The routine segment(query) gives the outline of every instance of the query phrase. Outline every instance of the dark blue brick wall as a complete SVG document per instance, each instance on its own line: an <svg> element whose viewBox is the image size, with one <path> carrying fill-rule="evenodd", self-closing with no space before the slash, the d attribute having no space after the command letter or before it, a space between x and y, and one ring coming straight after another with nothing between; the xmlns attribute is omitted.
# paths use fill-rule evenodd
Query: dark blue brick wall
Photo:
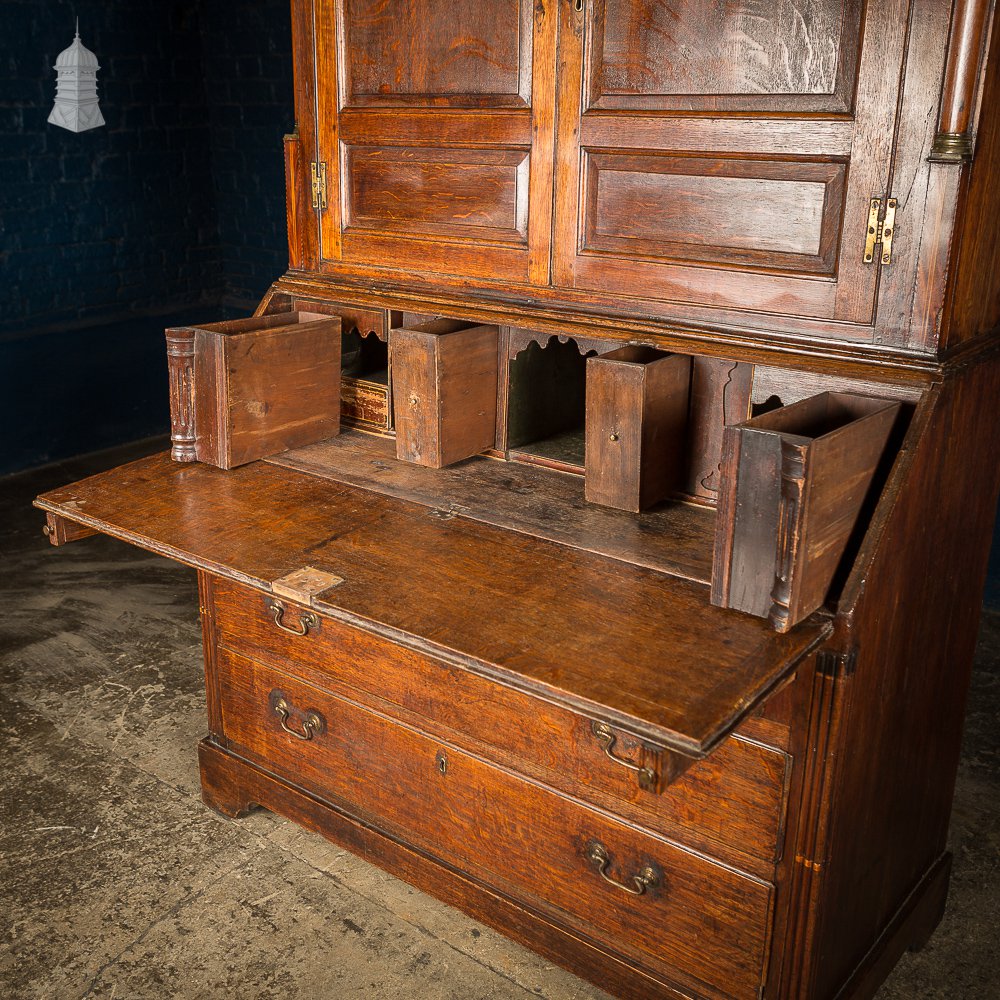
<svg viewBox="0 0 1000 1000"><path fill-rule="evenodd" d="M0 452L0 475L17 470L127 442L166 433L169 429L168 387L163 334L164 327L211 321L219 318L219 307L209 304L155 317L137 317L88 328L84 337L79 329L55 330L13 340L0 345L0 412L14 421L15 434L9 435Z"/></svg>
<svg viewBox="0 0 1000 1000"><path fill-rule="evenodd" d="M262 0L242 6L234 17L232 5L216 0L207 0L203 6L204 77L209 111L214 198L218 222L226 298L230 305L257 301L275 278L288 267L284 199L283 135L294 128L290 18L288 0Z"/></svg>
<svg viewBox="0 0 1000 1000"><path fill-rule="evenodd" d="M201 67L200 2L147 0L111 4L100 0L4 0L0 5L0 47L8 76L0 90L0 197L3 201L0 216L0 335L23 334L28 330L100 321L130 312L160 312L220 297L223 291L222 255L208 157L210 132ZM79 15L82 39L100 58L99 93L106 126L76 135L46 122L55 92L54 59L72 40L75 15Z"/></svg>
<svg viewBox="0 0 1000 1000"><path fill-rule="evenodd" d="M293 126L290 21L287 0L267 0L235 6L222 0L78 0L0 0L0 333L0 421L17 432L0 446L0 473L165 431L168 425L163 327L183 321L210 321L254 305L287 264L281 136ZM76 135L46 123L55 93L54 59L72 41L74 17L79 15L82 40L101 60L98 82L105 127Z"/></svg>

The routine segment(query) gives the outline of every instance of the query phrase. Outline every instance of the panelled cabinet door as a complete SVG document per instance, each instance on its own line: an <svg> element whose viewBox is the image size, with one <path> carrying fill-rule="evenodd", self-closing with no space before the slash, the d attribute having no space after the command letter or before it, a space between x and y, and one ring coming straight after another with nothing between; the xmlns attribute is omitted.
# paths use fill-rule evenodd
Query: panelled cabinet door
<svg viewBox="0 0 1000 1000"><path fill-rule="evenodd" d="M909 0L569 0L562 6L560 31L554 283L566 287L651 297L675 302L866 323L872 319L879 266L862 262L871 199L887 195L900 73L906 37Z"/></svg>
<svg viewBox="0 0 1000 1000"><path fill-rule="evenodd" d="M320 213L320 245L323 261L514 281L548 282L551 218L556 10L525 0L316 0L315 28L317 85L317 146L328 173L328 204Z"/></svg>

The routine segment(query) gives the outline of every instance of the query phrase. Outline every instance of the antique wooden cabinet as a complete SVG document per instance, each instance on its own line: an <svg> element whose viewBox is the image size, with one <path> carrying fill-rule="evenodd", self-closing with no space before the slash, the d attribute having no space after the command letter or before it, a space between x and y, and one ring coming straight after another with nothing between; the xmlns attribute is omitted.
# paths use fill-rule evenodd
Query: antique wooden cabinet
<svg viewBox="0 0 1000 1000"><path fill-rule="evenodd" d="M870 997L904 949L922 945L940 917L948 885L947 826L997 487L1000 288L1000 44L987 0L732 0L293 0L297 129L285 140L290 265L250 320L206 330L168 330L174 450L39 497L55 545L101 530L199 569L210 730L200 749L205 802L230 816L260 804L313 828L623 997Z"/></svg>

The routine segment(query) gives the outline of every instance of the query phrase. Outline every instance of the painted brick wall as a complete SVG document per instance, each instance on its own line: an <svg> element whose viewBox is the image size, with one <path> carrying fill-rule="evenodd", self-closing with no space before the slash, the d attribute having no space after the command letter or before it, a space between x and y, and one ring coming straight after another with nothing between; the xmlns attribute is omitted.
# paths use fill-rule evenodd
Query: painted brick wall
<svg viewBox="0 0 1000 1000"><path fill-rule="evenodd" d="M287 0L234 5L223 0L78 0L0 0L0 363L0 421L18 431L0 446L0 474L167 430L168 424L163 327L182 322L207 322L253 306L287 264L281 136L293 126L289 15ZM82 40L101 60L98 82L105 127L76 135L46 123L55 93L54 57L72 41L74 17L79 15Z"/></svg>
<svg viewBox="0 0 1000 1000"><path fill-rule="evenodd" d="M5 78L0 89L0 271L0 335L121 317L123 313L164 311L220 297L223 285L219 236L208 160L209 126L202 73L199 3L150 0L110 3L99 0L4 0L0 5L0 35ZM54 95L54 59L73 39L74 14L80 17L81 39L101 60L98 82L105 127L77 134L46 124Z"/></svg>
<svg viewBox="0 0 1000 1000"><path fill-rule="evenodd" d="M235 8L223 0L204 0L202 26L204 80L208 103L214 201L218 224L226 302L237 307L257 302L270 283L288 267L284 197L283 135L294 127L290 17L288 0L261 0Z"/></svg>

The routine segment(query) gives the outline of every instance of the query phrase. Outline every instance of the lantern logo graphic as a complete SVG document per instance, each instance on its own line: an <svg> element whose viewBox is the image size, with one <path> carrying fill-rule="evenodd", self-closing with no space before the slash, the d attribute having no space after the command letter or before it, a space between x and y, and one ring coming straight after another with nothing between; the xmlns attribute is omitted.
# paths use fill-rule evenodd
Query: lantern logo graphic
<svg viewBox="0 0 1000 1000"><path fill-rule="evenodd" d="M96 55L81 43L77 22L76 34L73 43L58 56L54 67L57 72L57 92L54 105L47 122L75 132L80 132L99 127L105 124L98 102L96 77L99 65Z"/></svg>

